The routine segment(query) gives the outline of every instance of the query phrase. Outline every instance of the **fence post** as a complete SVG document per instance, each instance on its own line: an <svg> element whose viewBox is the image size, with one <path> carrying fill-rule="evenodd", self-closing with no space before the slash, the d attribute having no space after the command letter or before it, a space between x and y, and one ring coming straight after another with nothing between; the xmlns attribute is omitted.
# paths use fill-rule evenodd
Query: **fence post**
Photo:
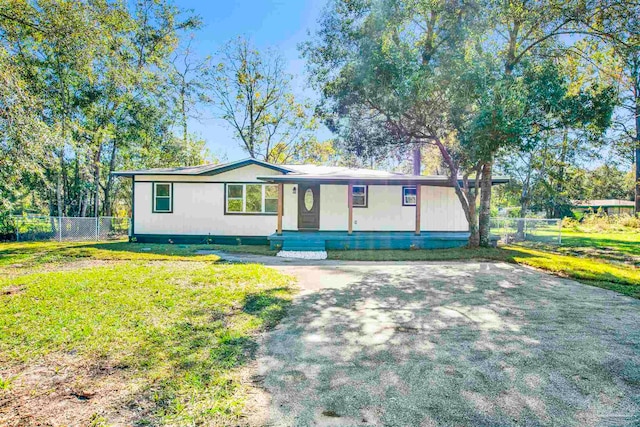
<svg viewBox="0 0 640 427"><path fill-rule="evenodd" d="M558 229L558 233L559 231L558 238L558 244L561 245L562 243L562 219L561 219L559 220L558 221L559 226Z"/></svg>
<svg viewBox="0 0 640 427"><path fill-rule="evenodd" d="M99 241L99 236L100 228L99 230L100 224L99 218L97 215L95 218L96 222L95 233L95 240L98 241Z"/></svg>
<svg viewBox="0 0 640 427"><path fill-rule="evenodd" d="M15 220L15 216L11 214L10 217L10 221L13 222L14 222L16 231L16 242L19 242L20 240L19 224L17 220Z"/></svg>
<svg viewBox="0 0 640 427"><path fill-rule="evenodd" d="M62 219L59 215L58 220L58 241L61 242L62 240L62 234L61 219Z"/></svg>

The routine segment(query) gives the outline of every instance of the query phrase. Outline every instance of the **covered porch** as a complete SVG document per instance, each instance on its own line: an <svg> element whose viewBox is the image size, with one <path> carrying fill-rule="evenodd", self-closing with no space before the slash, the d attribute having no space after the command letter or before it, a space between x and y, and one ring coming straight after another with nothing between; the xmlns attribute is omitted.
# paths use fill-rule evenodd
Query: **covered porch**
<svg viewBox="0 0 640 427"><path fill-rule="evenodd" d="M418 234L406 231L284 231L280 233L274 233L268 237L271 249L280 249L288 251L315 251L361 249L439 249L461 247L467 244L469 232L422 232Z"/></svg>
<svg viewBox="0 0 640 427"><path fill-rule="evenodd" d="M469 235L467 222L449 178L442 176L420 176L389 174L383 176L357 175L355 171L352 175L291 174L257 178L278 185L276 232L267 237L272 249L281 249L287 251L323 251L329 249L431 249L460 247L467 244ZM494 184L504 180L494 178Z"/></svg>

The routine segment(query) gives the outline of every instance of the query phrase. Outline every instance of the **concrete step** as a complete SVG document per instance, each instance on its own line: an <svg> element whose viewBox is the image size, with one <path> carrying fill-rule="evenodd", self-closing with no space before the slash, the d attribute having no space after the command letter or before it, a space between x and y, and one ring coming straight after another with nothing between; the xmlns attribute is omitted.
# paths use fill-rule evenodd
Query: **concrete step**
<svg viewBox="0 0 640 427"><path fill-rule="evenodd" d="M282 250L289 251L326 251L325 240L309 239L301 239L289 240L285 239L283 242Z"/></svg>

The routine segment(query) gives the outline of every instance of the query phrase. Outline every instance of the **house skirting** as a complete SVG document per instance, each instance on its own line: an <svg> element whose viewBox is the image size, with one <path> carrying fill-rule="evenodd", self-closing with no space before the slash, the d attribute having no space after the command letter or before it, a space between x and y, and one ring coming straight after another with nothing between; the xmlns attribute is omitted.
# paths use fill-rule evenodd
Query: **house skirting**
<svg viewBox="0 0 640 427"><path fill-rule="evenodd" d="M467 244L469 236L469 232L422 232L418 236L414 232L392 231L356 231L349 235L346 231L284 231L281 235L274 233L268 237L272 249L304 251L361 249L437 249L461 247Z"/></svg>
<svg viewBox="0 0 640 427"><path fill-rule="evenodd" d="M237 236L203 235L190 235L168 234L136 234L130 237L130 241L142 243L164 243L187 244L210 244L233 245L265 245L269 244L267 236Z"/></svg>

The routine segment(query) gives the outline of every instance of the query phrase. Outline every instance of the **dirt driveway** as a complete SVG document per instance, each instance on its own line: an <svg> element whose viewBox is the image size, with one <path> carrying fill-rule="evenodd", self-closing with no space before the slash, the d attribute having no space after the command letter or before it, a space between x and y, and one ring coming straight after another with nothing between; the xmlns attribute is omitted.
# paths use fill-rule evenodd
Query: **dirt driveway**
<svg viewBox="0 0 640 427"><path fill-rule="evenodd" d="M263 340L255 380L270 396L268 426L350 425L423 426L500 426L504 425L613 426L640 425L640 301L611 292L565 280L517 266L498 263L332 263L303 265L275 262L274 267L297 276L302 289L288 317Z"/></svg>

